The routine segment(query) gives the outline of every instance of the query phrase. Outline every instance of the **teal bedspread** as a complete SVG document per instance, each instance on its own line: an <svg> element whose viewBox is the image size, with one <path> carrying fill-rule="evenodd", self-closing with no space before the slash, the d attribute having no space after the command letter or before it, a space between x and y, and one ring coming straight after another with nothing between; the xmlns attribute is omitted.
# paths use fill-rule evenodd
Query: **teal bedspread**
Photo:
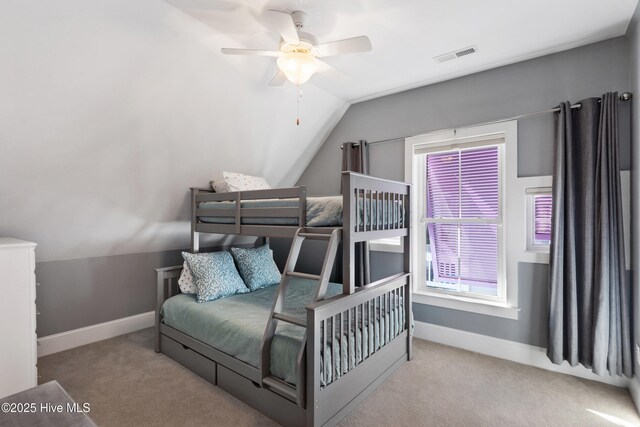
<svg viewBox="0 0 640 427"><path fill-rule="evenodd" d="M260 346L278 286L276 285L246 294L237 295L205 303L197 303L194 295L179 294L166 300L161 311L164 323L252 366L259 368L261 363ZM329 320L327 327L328 331L335 329L335 345L332 350L331 334L321 334L327 342L327 363L322 366L322 385L328 384L348 370L347 339L352 342L351 363L357 365L370 349L375 350L395 336L398 329L397 319L402 319L402 301L390 302L389 307L373 310L365 314L365 328L361 328L361 321L349 331L346 313L343 320L343 328L341 336L338 319L333 329ZM271 346L271 374L290 383L296 384L296 360L305 332L304 328L280 322ZM305 306L312 301L317 282L293 277L288 287L284 313L301 318L306 318ZM339 294L343 285L330 283L327 297ZM375 318L376 322L369 322L369 318Z"/></svg>

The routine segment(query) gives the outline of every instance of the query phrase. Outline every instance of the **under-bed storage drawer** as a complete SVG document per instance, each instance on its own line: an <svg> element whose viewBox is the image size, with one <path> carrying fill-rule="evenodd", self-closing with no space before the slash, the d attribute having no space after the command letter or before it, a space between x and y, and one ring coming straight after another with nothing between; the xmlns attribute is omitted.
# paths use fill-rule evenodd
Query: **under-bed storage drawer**
<svg viewBox="0 0 640 427"><path fill-rule="evenodd" d="M266 389L262 388L248 379L230 370L219 364L218 367L217 385L224 390L242 400L259 411L265 414L279 423L288 426L301 426L305 425L305 411L292 402Z"/></svg>
<svg viewBox="0 0 640 427"><path fill-rule="evenodd" d="M161 335L161 344L162 352L198 375L215 385L217 383L216 376L216 363L201 354L196 352L176 341L164 335Z"/></svg>

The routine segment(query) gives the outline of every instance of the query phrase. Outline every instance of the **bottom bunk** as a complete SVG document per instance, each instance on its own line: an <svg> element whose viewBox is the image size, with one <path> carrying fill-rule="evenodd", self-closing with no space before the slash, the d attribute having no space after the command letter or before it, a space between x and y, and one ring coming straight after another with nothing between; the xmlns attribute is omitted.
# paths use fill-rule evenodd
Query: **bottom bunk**
<svg viewBox="0 0 640 427"><path fill-rule="evenodd" d="M285 300L285 313L307 321L307 328L285 324L279 325L271 345L271 371L274 376L305 390L306 399L301 406L271 390L261 387L262 376L260 368L262 339L278 285L206 303L197 303L193 296L179 293L176 286L168 284L179 276L180 268L159 270L158 350L284 425L323 425L336 423L409 357L410 336L407 328L404 292L408 281L406 275L348 296L341 294L341 284L329 284L329 299L312 304L315 288L315 281L298 278L291 281ZM299 364L296 359L305 341L307 358ZM341 377L350 377L351 381L342 381ZM303 372L297 372L297 365Z"/></svg>

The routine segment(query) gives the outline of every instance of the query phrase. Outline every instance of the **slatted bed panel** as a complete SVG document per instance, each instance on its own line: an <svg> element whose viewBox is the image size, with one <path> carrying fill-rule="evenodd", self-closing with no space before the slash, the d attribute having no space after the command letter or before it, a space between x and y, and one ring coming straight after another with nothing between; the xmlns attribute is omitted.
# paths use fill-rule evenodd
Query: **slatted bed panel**
<svg viewBox="0 0 640 427"><path fill-rule="evenodd" d="M347 374L361 363L365 361L372 355L381 350L401 333L406 330L405 317L404 297L405 289L403 282L394 287L386 288L382 293L352 307L325 318L317 319L320 323L320 335L318 343L320 351L321 377L321 390Z"/></svg>
<svg viewBox="0 0 640 427"><path fill-rule="evenodd" d="M354 232L396 230L405 228L404 207L406 204L406 194L391 193L384 191L375 191L355 188L354 192L355 204L361 207L356 212Z"/></svg>
<svg viewBox="0 0 640 427"><path fill-rule="evenodd" d="M400 230L407 229L407 212L409 200L410 188L409 184L397 182L349 172L343 172L344 204L345 217L347 213L353 214L348 224L345 223L345 228L357 233L381 231L388 231L389 237L407 235ZM372 234L362 235L358 239L370 241Z"/></svg>
<svg viewBox="0 0 640 427"><path fill-rule="evenodd" d="M410 199L411 185L403 183L350 172L343 172L342 177L344 219L343 224L343 293L348 294L354 293L356 289L355 276L355 243L379 239L397 237L408 237L410 225ZM410 256L405 257L404 272L410 272ZM404 238L404 250L409 254L410 247L408 238Z"/></svg>
<svg viewBox="0 0 640 427"><path fill-rule="evenodd" d="M350 295L342 295L307 306L307 357L311 358L307 364L307 395L313 397L314 406L307 405L307 425L323 425L333 418L363 391L363 381L371 383L381 379L410 356L408 352L410 339L410 274L401 274L391 280L383 281L361 289Z"/></svg>

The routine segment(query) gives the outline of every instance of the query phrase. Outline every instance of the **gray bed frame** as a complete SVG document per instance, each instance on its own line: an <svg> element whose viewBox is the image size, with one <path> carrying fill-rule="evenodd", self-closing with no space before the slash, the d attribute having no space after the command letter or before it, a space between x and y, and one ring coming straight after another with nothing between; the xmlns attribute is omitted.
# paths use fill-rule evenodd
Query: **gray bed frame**
<svg viewBox="0 0 640 427"><path fill-rule="evenodd" d="M343 291L340 295L317 301L306 306L307 318L299 325L306 328L306 343L301 350L296 367L298 380L297 397L265 384L264 372L165 324L159 311L165 300L180 292L177 283L182 266L157 269L156 350L167 355L202 377L286 426L312 426L335 425L372 392L405 361L411 359L412 323L411 300L410 207L411 185L350 172L342 172L343 202L343 227L306 228L306 191L304 187L225 193L214 193L206 189L192 188L192 252L199 251L199 233L237 234L264 237L296 237L300 234L314 231L327 234L338 228L343 241ZM403 271L361 287L354 286L355 243L396 236L403 237ZM342 372L332 365L333 381L323 387L321 366L328 366L324 356L330 352L327 341L335 348L337 328L340 328L339 348L347 353L348 361L341 364ZM275 198L298 199L298 207L276 208L243 208L242 201ZM242 218L264 218L281 217L297 218L297 225L245 225ZM350 357L366 347L362 331L366 328L386 337L379 347L368 345L359 364ZM210 201L236 201L232 208L212 211L200 207L200 203ZM198 219L202 216L233 217L233 224L203 223ZM377 312L386 314L370 326L365 319ZM343 325L347 331L353 331L353 339L344 339ZM365 206L369 211L365 215L359 206ZM325 266L334 262L325 258ZM394 322L388 322L389 316L395 316ZM400 203L404 209L395 209Z"/></svg>

